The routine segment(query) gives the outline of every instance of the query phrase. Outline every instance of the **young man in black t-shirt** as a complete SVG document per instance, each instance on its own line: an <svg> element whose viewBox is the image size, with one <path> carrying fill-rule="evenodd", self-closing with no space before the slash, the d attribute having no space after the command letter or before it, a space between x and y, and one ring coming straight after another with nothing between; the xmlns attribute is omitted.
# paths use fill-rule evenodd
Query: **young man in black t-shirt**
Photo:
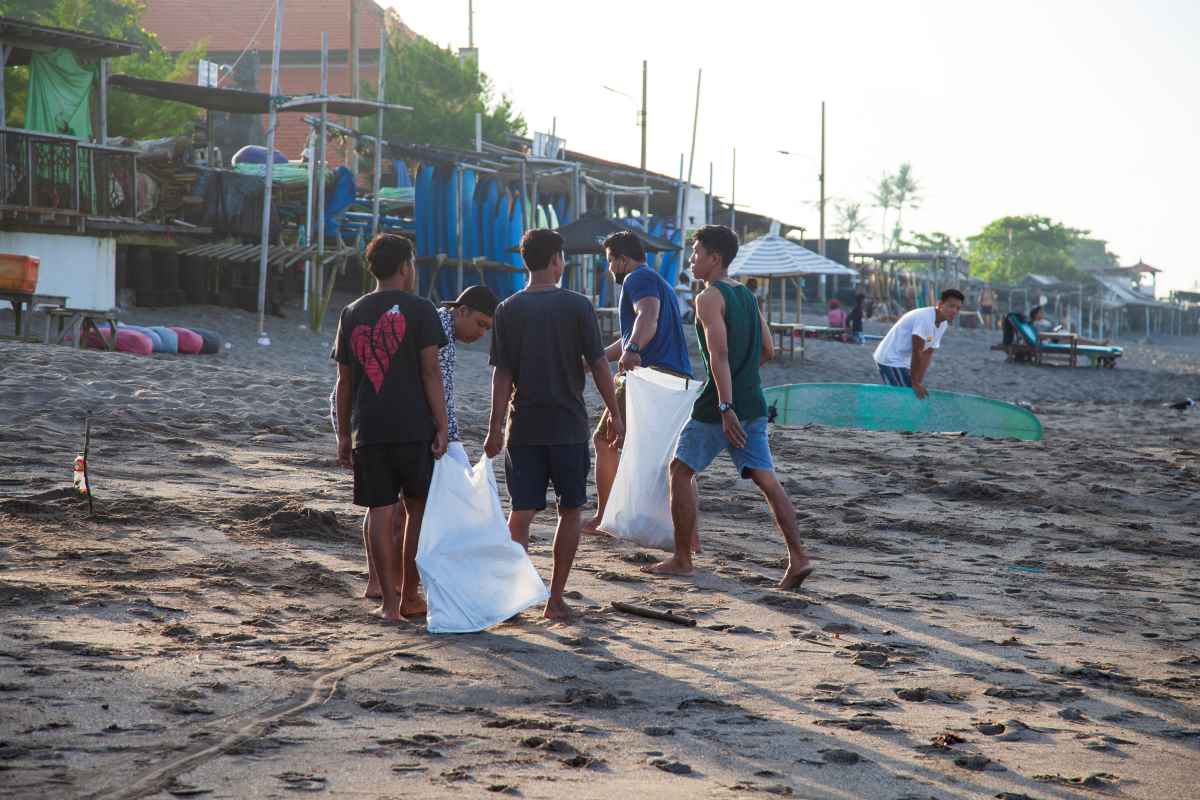
<svg viewBox="0 0 1200 800"><path fill-rule="evenodd" d="M491 420L485 443L485 454L494 458L506 446L505 470L511 505L509 528L513 539L527 548L530 524L538 511L545 509L547 485L554 483L559 517L554 543L554 563L550 593L543 615L548 619L565 620L572 614L562 596L579 542L583 507L587 502L587 480L590 469L590 429L583 391L589 370L611 416L608 430L618 447L624 435L624 424L617 400L594 309L586 296L557 287L565 266L562 236L551 230L537 229L524 233L520 251L529 273L529 285L500 304L494 319L490 361L493 367Z"/></svg>
<svg viewBox="0 0 1200 800"><path fill-rule="evenodd" d="M417 281L411 241L401 236L380 233L366 248L366 261L377 282L376 289L342 309L334 352L338 365L337 386L338 460L354 472L354 504L369 507L368 534L371 555L378 571L383 605L376 611L386 620L398 621L402 616L425 613L415 561L418 538L435 459L446 452L448 422L437 350L448 342L433 304L411 292ZM407 515L402 545L392 538L393 519L401 492Z"/></svg>

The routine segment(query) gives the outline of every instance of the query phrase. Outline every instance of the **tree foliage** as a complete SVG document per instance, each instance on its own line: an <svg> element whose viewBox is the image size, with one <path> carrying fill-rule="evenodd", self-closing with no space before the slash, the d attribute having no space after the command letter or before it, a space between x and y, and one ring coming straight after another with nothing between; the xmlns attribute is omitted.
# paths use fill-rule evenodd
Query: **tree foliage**
<svg viewBox="0 0 1200 800"><path fill-rule="evenodd" d="M48 26L74 30L142 44L146 52L114 59L110 62L111 72L161 80L184 81L190 77L198 60L207 51L203 42L177 56L171 56L163 50L155 35L140 26L144 6L136 0L0 0L0 15ZM113 91L108 96L109 135L144 139L184 134L200 112L194 107ZM6 77L7 124L19 127L23 125L28 83L28 68L11 69Z"/></svg>
<svg viewBox="0 0 1200 800"><path fill-rule="evenodd" d="M858 234L865 230L867 223L862 211L861 202L850 201L836 205L837 219L837 231L851 241L851 247L857 249L857 240Z"/></svg>
<svg viewBox="0 0 1200 800"><path fill-rule="evenodd" d="M911 248L916 252L937 253L954 256L962 256L966 251L966 245L961 241L943 232L937 231L929 233L913 233L906 239L899 243L903 246Z"/></svg>
<svg viewBox="0 0 1200 800"><path fill-rule="evenodd" d="M465 147L473 143L475 134L474 121L476 112L482 115L483 139L494 142L503 142L509 133L524 134L527 128L523 117L515 111L511 99L504 95L494 101L492 83L473 60L461 61L456 54L419 37L407 41L394 32L389 45L385 89L386 102L413 107L414 111L391 111L386 113L384 125L385 137L395 141ZM363 96L375 96L375 87L364 87ZM362 130L372 130L374 122L364 121Z"/></svg>
<svg viewBox="0 0 1200 800"><path fill-rule="evenodd" d="M1089 231L1068 227L1044 215L1005 216L988 224L980 233L968 238L972 273L988 281L1003 284L1017 283L1030 274L1044 275L1067 281L1080 280L1083 267L1116 264L1116 256L1108 252L1101 241L1088 238Z"/></svg>

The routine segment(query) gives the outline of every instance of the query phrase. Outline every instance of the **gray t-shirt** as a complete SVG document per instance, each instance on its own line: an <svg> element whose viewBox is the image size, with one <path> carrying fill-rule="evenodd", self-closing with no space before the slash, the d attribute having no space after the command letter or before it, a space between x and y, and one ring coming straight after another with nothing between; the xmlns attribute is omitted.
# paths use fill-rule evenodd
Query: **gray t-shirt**
<svg viewBox="0 0 1200 800"><path fill-rule="evenodd" d="M597 317L589 298L565 289L520 291L498 305L493 324L490 362L492 366L508 370L513 374L514 388L508 422L507 446L578 444L589 442L590 428L583 393L586 379L585 364L591 364L604 356Z"/></svg>

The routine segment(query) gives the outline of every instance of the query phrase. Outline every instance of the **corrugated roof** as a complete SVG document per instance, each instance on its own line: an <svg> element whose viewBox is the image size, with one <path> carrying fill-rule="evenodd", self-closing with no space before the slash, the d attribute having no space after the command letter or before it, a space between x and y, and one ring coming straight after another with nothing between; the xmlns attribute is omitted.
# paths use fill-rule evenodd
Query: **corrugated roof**
<svg viewBox="0 0 1200 800"><path fill-rule="evenodd" d="M50 48L65 48L87 58L104 58L128 55L145 49L141 44L91 34L86 32L39 25L6 17L0 17L0 41L14 48L6 60L7 67L28 64L32 51Z"/></svg>

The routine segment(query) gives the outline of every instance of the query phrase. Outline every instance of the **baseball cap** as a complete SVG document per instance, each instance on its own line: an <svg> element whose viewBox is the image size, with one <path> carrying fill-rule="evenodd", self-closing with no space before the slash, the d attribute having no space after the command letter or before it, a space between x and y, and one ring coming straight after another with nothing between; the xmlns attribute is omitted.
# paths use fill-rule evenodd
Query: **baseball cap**
<svg viewBox="0 0 1200 800"><path fill-rule="evenodd" d="M494 294L487 286L477 285L466 288L455 301L446 302L441 305L450 308L460 306L465 306L470 309L484 314L488 316L494 316L499 301Z"/></svg>

